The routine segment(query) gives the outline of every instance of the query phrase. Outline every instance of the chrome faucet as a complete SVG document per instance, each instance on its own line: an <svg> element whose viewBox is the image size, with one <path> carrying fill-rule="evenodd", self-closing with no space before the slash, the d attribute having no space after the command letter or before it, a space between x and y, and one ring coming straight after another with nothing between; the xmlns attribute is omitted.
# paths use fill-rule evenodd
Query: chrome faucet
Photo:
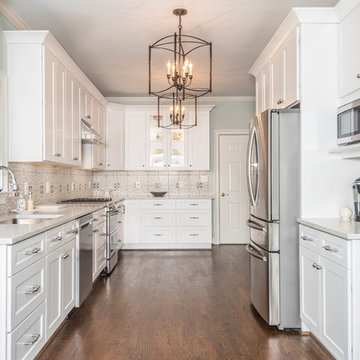
<svg viewBox="0 0 360 360"><path fill-rule="evenodd" d="M0 166L0 170L4 170L7 171L10 175L10 184L12 191L16 191L15 192L19 191L19 188L16 181L15 176L12 170L9 168L5 166Z"/></svg>

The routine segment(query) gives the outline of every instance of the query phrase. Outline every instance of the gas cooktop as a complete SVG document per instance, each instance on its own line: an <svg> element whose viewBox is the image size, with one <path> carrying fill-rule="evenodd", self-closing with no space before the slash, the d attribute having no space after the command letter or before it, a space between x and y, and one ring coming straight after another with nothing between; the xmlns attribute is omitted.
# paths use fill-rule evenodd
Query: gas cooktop
<svg viewBox="0 0 360 360"><path fill-rule="evenodd" d="M60 201L60 203L107 203L113 200L110 198L90 197L88 198L77 198L65 200Z"/></svg>

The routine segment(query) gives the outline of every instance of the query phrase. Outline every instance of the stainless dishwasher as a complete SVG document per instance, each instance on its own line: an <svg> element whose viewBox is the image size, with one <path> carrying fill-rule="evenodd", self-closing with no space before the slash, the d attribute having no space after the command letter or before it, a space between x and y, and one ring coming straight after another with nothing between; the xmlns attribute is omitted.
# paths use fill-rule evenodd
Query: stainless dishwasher
<svg viewBox="0 0 360 360"><path fill-rule="evenodd" d="M78 221L79 223L79 231L77 251L78 251L77 260L77 287L76 306L80 307L81 305L92 290L92 254L93 250L92 248L93 244L92 237L93 239L92 224L92 214L90 214L80 218Z"/></svg>

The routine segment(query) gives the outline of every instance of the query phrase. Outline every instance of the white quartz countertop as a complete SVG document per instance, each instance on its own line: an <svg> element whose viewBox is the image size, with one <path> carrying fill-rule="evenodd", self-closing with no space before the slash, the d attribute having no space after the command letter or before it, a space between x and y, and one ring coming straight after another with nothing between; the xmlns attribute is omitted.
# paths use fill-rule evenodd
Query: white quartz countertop
<svg viewBox="0 0 360 360"><path fill-rule="evenodd" d="M30 225L24 224L0 224L0 245L11 245L36 235L73 220L98 210L104 208L104 204L90 204L82 205L68 205L58 211L37 212L36 215L42 215L46 214L57 215L61 215L61 216L54 218L44 220L39 223ZM0 222L15 216L14 215L0 217Z"/></svg>
<svg viewBox="0 0 360 360"><path fill-rule="evenodd" d="M360 240L360 222L350 221L343 221L337 218L318 218L306 219L298 218L297 220L300 224L337 236L347 240Z"/></svg>

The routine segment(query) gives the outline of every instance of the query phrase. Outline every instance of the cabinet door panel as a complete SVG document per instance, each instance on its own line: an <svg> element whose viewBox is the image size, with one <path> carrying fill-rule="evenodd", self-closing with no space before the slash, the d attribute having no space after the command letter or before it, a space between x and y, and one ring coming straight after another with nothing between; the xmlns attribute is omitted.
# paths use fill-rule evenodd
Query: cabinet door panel
<svg viewBox="0 0 360 360"><path fill-rule="evenodd" d="M260 114L262 112L263 104L263 93L262 72L260 72L256 77L255 81L256 95L256 115Z"/></svg>
<svg viewBox="0 0 360 360"><path fill-rule="evenodd" d="M64 146L64 139L65 117L65 94L66 88L65 69L63 65L57 60L55 63L55 120L53 137L54 141L54 155L58 162L66 163L66 158Z"/></svg>
<svg viewBox="0 0 360 360"><path fill-rule="evenodd" d="M210 168L209 162L210 154L210 123L209 119L210 115L208 111L198 111L198 115L197 126L190 129L186 131L185 137L188 137L188 170L209 170ZM194 112L191 112L190 115L195 116Z"/></svg>
<svg viewBox="0 0 360 360"><path fill-rule="evenodd" d="M51 336L61 323L63 319L62 316L61 286L62 288L61 281L62 272L61 265L62 260L61 258L62 252L62 248L61 248L51 253L47 258L47 301L46 323L47 333L47 339Z"/></svg>
<svg viewBox="0 0 360 360"><path fill-rule="evenodd" d="M283 49L279 49L275 54L270 63L272 83L272 87L273 99L272 107L276 109L280 109L284 107L284 53Z"/></svg>
<svg viewBox="0 0 360 360"><path fill-rule="evenodd" d="M350 284L350 271L322 257L321 259L322 271L322 326L320 339L324 344L333 354L337 359L347 359L350 352L350 322L351 316L350 295L351 291Z"/></svg>
<svg viewBox="0 0 360 360"><path fill-rule="evenodd" d="M71 135L70 133L71 139L71 145L70 163L74 165L81 165L81 123L80 106L81 98L80 100L81 91L81 87L79 83L73 78L71 80L71 102L68 107L70 107L70 113Z"/></svg>
<svg viewBox="0 0 360 360"><path fill-rule="evenodd" d="M293 104L299 100L299 39L299 32L296 28L289 36L285 41L284 48L284 100L283 107L287 107Z"/></svg>
<svg viewBox="0 0 360 360"><path fill-rule="evenodd" d="M62 309L63 313L62 316L63 318L69 314L75 304L75 262L76 258L75 253L75 239L73 239L63 247L63 252L61 256L62 264Z"/></svg>
<svg viewBox="0 0 360 360"><path fill-rule="evenodd" d="M339 24L339 64L340 68L339 91L341 97L345 96L359 89L360 89L360 44L359 40L360 36L360 24L359 20L360 14L360 8L359 6Z"/></svg>
<svg viewBox="0 0 360 360"><path fill-rule="evenodd" d="M272 106L273 101L272 96L272 89L270 75L270 67L268 63L264 68L262 74L262 78L263 98L263 107L262 111L264 111L271 108Z"/></svg>
<svg viewBox="0 0 360 360"><path fill-rule="evenodd" d="M321 314L320 307L320 294L321 288L320 284L321 276L321 270L317 269L315 265L320 265L320 256L303 247L300 247L300 292L301 296L300 303L300 313L302 321L303 321L313 334L318 336L320 333L320 318Z"/></svg>
<svg viewBox="0 0 360 360"><path fill-rule="evenodd" d="M144 170L146 166L146 112L142 111L130 111L125 113L125 161L125 170Z"/></svg>

